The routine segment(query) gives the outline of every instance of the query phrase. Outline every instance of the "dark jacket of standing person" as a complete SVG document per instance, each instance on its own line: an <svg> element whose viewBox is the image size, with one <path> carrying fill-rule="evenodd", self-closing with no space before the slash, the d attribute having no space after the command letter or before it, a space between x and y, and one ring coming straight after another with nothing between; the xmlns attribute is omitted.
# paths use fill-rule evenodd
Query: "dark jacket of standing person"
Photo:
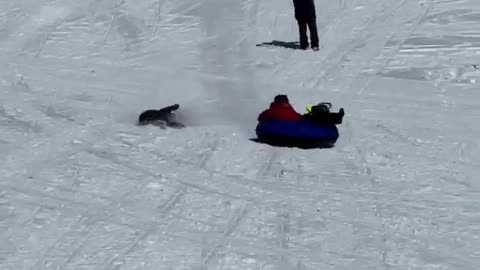
<svg viewBox="0 0 480 270"><path fill-rule="evenodd" d="M295 11L295 18L298 20L308 21L309 20L316 19L316 14L315 9L314 0L293 0Z"/></svg>

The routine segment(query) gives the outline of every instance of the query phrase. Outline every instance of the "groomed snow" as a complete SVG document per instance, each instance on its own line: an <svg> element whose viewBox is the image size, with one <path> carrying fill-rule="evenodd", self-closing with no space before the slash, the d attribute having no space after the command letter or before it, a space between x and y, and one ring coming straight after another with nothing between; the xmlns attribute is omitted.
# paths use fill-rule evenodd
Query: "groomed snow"
<svg viewBox="0 0 480 270"><path fill-rule="evenodd" d="M291 0L83 0L0 0L0 270L57 269L161 270L185 269L341 270L386 269L480 270L480 30L480 0L316 0L321 50L316 52L261 45L272 41L295 42L298 38ZM347 111L335 149L307 150L276 148L252 142L257 116L278 92L288 94L294 106L302 113L307 104L328 101ZM175 103L182 105L178 117L190 127L177 131L135 126L140 111Z"/></svg>

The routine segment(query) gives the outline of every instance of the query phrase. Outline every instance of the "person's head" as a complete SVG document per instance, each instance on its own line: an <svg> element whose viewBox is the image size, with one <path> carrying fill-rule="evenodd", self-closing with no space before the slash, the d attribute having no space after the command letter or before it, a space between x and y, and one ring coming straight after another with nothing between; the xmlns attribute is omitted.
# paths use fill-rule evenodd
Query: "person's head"
<svg viewBox="0 0 480 270"><path fill-rule="evenodd" d="M272 104L277 105L290 105L289 100L287 95L283 94L278 94L280 95L275 96L274 100Z"/></svg>

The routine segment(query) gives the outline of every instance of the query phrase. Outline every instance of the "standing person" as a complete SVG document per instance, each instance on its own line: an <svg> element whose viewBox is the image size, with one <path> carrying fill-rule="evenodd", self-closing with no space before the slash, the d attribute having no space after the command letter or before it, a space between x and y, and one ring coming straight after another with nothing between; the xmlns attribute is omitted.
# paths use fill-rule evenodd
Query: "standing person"
<svg viewBox="0 0 480 270"><path fill-rule="evenodd" d="M300 47L304 50L308 48L307 25L310 33L311 48L316 51L319 49L319 43L316 22L316 13L315 9L314 0L293 0L295 11L295 17L298 23L300 38Z"/></svg>

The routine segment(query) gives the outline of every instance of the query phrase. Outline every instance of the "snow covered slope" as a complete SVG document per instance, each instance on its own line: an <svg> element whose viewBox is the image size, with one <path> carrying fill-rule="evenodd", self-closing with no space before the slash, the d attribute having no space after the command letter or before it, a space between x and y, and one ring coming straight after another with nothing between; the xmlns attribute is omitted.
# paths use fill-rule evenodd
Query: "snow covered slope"
<svg viewBox="0 0 480 270"><path fill-rule="evenodd" d="M317 52L287 49L298 37L290 0L135 0L14 0L0 3L0 269L195 269L334 270L345 269L434 269L475 270L480 268L480 183L478 178L480 159L480 30L480 2L475 0L316 0L321 49ZM258 114L277 93L287 93L299 112L309 103L329 101L347 111L336 148L325 150L306 150L275 148L251 142ZM138 114L145 109L157 108L179 102L182 118L190 127L179 131L135 126Z"/></svg>

